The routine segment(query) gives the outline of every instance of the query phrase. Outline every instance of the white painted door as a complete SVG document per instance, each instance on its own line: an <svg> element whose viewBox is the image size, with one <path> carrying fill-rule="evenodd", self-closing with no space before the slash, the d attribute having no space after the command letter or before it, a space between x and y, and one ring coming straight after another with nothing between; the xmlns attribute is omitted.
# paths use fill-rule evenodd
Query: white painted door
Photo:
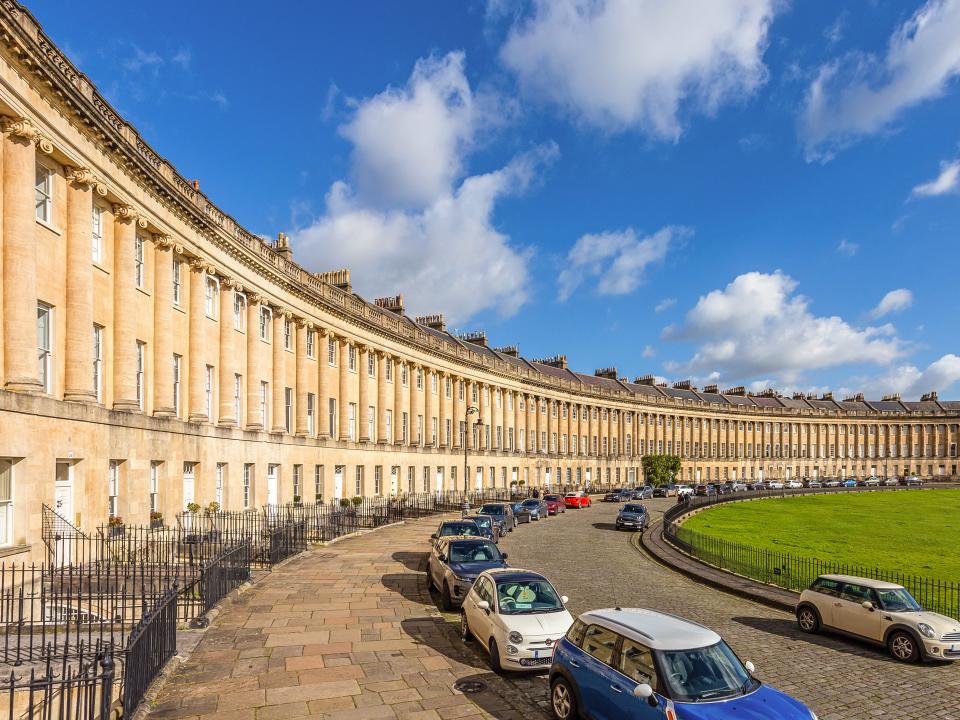
<svg viewBox="0 0 960 720"><path fill-rule="evenodd" d="M57 462L56 467L54 509L60 516L70 523L74 523L73 508L73 467L68 463ZM67 564L71 561L72 547L72 538L63 536L69 533L62 533L56 543L56 554L55 559L57 565Z"/></svg>
<svg viewBox="0 0 960 720"><path fill-rule="evenodd" d="M278 504L278 497L279 493L278 488L278 466L274 464L268 466L267 477L267 505L274 505Z"/></svg>
<svg viewBox="0 0 960 720"><path fill-rule="evenodd" d="M478 467L476 470L475 487L477 491L481 491L483 488L483 471L481 467Z"/></svg>
<svg viewBox="0 0 960 720"><path fill-rule="evenodd" d="M444 486L444 473L442 467L438 467L436 473L436 489L437 493L443 493L445 489Z"/></svg>
<svg viewBox="0 0 960 720"><path fill-rule="evenodd" d="M343 496L344 466L340 465L335 467L334 478L334 500L339 501Z"/></svg>
<svg viewBox="0 0 960 720"><path fill-rule="evenodd" d="M399 494L399 466L391 466L391 495L396 496Z"/></svg>
<svg viewBox="0 0 960 720"><path fill-rule="evenodd" d="M182 492L182 507L185 512L189 504L195 503L195 472L193 463L185 462L183 467ZM193 518L193 514L187 513L184 517L184 524L187 529L192 528Z"/></svg>

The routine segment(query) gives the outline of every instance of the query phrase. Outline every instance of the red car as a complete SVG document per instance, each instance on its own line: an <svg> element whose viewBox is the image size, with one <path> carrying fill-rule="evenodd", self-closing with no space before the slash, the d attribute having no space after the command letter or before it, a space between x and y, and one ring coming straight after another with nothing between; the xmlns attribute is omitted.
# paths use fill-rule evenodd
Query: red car
<svg viewBox="0 0 960 720"><path fill-rule="evenodd" d="M590 507L591 503L589 496L582 492L569 492L564 497L564 503L566 508L585 508Z"/></svg>
<svg viewBox="0 0 960 720"><path fill-rule="evenodd" d="M548 494L543 497L547 507L548 515L554 515L565 512L565 505L564 500L561 496L553 494Z"/></svg>

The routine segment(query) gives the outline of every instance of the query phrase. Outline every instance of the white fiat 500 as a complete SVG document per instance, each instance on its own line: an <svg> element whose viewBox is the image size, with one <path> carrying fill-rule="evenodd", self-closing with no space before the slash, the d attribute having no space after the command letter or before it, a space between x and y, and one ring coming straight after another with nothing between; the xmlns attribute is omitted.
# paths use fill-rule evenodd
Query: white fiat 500
<svg viewBox="0 0 960 720"><path fill-rule="evenodd" d="M507 568L486 571L479 575L463 602L461 610L461 635L466 642L473 637L488 650L491 668L494 672L544 669L552 664L555 645L571 626L573 619L564 606L568 599L558 594L550 582L540 574L522 569Z"/></svg>

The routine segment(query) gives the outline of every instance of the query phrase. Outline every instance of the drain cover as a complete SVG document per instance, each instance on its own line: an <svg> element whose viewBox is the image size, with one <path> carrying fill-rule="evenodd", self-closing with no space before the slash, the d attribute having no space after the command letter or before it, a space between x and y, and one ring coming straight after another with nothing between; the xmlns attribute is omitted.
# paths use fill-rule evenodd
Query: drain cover
<svg viewBox="0 0 960 720"><path fill-rule="evenodd" d="M454 683L453 688L456 690L465 694L476 694L486 689L486 685L482 681L474 680L461 680Z"/></svg>

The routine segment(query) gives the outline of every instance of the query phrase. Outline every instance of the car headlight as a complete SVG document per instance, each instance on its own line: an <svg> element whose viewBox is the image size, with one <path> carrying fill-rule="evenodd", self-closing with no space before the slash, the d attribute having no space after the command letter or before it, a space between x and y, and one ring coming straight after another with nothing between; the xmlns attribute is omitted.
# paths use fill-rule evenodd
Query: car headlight
<svg viewBox="0 0 960 720"><path fill-rule="evenodd" d="M920 632L926 637L931 639L936 637L936 634L933 628L929 625L925 623L919 623L917 627Z"/></svg>
<svg viewBox="0 0 960 720"><path fill-rule="evenodd" d="M507 648L507 654L510 655L515 655L519 652L518 648L513 645L508 645Z"/></svg>
<svg viewBox="0 0 960 720"><path fill-rule="evenodd" d="M516 631L511 631L508 636L509 642L515 644L519 644L523 642L523 638L522 634Z"/></svg>

